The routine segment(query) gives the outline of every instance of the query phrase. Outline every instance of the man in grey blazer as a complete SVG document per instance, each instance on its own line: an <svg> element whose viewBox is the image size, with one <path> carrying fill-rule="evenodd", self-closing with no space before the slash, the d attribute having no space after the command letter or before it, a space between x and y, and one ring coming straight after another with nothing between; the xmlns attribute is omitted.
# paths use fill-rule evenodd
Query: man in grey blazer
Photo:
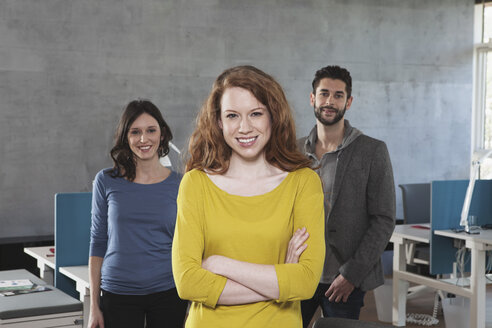
<svg viewBox="0 0 492 328"><path fill-rule="evenodd" d="M301 302L304 328L308 325L319 305L325 317L341 317L358 319L366 291L373 289L384 283L381 256L393 232L395 221L395 194L392 168L387 148L384 142L367 136L352 126L344 117L345 112L350 109L353 99L351 95L352 83L350 74L346 69L335 66L327 66L317 71L313 81L310 102L314 109L316 124L308 136L298 140L299 149L305 153L311 160L322 181L325 195L325 220L326 252L324 269L320 283L312 299Z"/></svg>

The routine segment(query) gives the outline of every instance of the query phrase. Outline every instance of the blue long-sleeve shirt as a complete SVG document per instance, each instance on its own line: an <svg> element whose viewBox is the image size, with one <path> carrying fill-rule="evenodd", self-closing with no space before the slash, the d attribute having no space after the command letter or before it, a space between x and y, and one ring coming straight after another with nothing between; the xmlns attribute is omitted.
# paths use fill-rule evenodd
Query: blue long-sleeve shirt
<svg viewBox="0 0 492 328"><path fill-rule="evenodd" d="M104 257L101 272L101 289L117 294L138 295L143 295L166 290L175 287L171 267L171 250L176 218L176 200L181 176L174 172L162 182L153 184L140 184L131 182L123 178L111 178L109 169L103 169L96 175L93 185L91 239L89 256Z"/></svg>

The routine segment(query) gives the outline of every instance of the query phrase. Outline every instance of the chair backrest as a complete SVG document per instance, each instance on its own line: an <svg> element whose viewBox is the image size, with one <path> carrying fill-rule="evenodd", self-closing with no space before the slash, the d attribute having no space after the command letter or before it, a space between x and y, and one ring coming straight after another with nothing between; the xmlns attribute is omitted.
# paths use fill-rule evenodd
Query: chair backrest
<svg viewBox="0 0 492 328"><path fill-rule="evenodd" d="M431 205L430 206L431 196L431 183L419 183L417 184L400 184L399 186L402 191L402 197L404 221L405 224L429 223L430 219Z"/></svg>
<svg viewBox="0 0 492 328"><path fill-rule="evenodd" d="M59 272L59 267L69 266L88 265L90 234L92 192L76 192L74 193L56 193L55 199L55 286L68 294L78 298L78 292L76 291L74 281Z"/></svg>
<svg viewBox="0 0 492 328"><path fill-rule="evenodd" d="M320 317L322 318L317 319L312 328L383 328L396 327L391 325L386 324L382 324L374 322L370 322L357 320L342 318L324 317Z"/></svg>

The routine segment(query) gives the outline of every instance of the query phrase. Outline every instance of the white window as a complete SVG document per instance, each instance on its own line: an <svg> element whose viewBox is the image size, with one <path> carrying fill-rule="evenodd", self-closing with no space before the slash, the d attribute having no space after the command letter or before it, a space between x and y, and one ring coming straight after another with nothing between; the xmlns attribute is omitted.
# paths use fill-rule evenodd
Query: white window
<svg viewBox="0 0 492 328"><path fill-rule="evenodd" d="M472 142L473 156L472 160L478 160L492 148L492 2L481 3L475 6L475 29L474 68L473 107L473 137ZM492 158L489 157L481 162L479 177L482 179L492 179Z"/></svg>

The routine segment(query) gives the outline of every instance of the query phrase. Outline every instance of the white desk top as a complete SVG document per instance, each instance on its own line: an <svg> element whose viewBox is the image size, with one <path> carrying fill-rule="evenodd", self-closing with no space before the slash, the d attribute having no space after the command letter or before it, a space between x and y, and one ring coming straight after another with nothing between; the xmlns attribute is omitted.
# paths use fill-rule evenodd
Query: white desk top
<svg viewBox="0 0 492 328"><path fill-rule="evenodd" d="M397 237L407 239L418 242L426 243L430 243L430 224L406 224L402 225L396 225L393 233L392 238ZM427 229L423 227L429 228Z"/></svg>
<svg viewBox="0 0 492 328"><path fill-rule="evenodd" d="M81 266L74 266L60 267L59 269L60 273L61 273L73 280L78 284L85 287L85 288L89 288L90 287L89 280L89 274L88 265L83 265Z"/></svg>
<svg viewBox="0 0 492 328"><path fill-rule="evenodd" d="M481 233L477 234L468 234L464 232L455 232L451 230L436 230L435 229L434 234L442 236L449 237L457 239L461 239L467 241L476 241L485 244L491 244L492 246L492 230L477 230Z"/></svg>
<svg viewBox="0 0 492 328"><path fill-rule="evenodd" d="M24 248L24 252L29 255L36 259L37 261L42 263L47 266L54 269L55 267L55 258L54 253L50 252L50 248L54 248L54 246L43 246L41 247L36 247Z"/></svg>

